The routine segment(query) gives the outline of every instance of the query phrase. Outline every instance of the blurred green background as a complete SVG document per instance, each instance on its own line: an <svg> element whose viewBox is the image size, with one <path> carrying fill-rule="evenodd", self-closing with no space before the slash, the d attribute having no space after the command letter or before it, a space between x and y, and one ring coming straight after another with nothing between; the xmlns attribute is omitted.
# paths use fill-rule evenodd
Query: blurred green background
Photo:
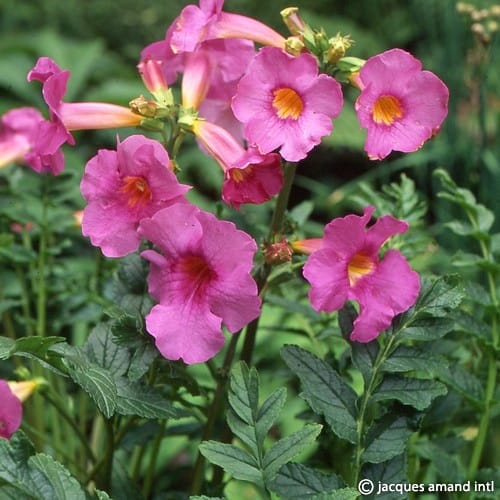
<svg viewBox="0 0 500 500"><path fill-rule="evenodd" d="M286 35L279 13L282 8L292 5L299 7L302 16L315 28L323 27L330 36L349 33L356 43L349 54L364 58L394 47L407 49L423 61L423 67L438 74L450 88L449 115L439 135L414 154L404 155L393 154L385 162L370 162L363 151L364 132L360 129L352 106L357 94L354 89L345 89L346 104L331 136L305 160L299 170L293 194L294 203L314 198L314 215L321 223L354 207L348 197L357 191L360 180L367 180L377 188L405 172L415 180L422 194L430 202L429 223L440 221L442 213L447 214L450 207L433 201L435 187L430 172L439 165L448 170L458 183L471 189L482 202L498 214L500 210L500 198L497 193L500 176L498 129L500 116L498 42L495 25L500 21L492 0L476 0L472 3L481 17L457 12L457 2L452 0L301 0L291 4L282 0L226 0L224 9L258 18ZM187 1L117 0L113 2L94 0L58 0L32 1L2 0L0 8L0 113L19 105L43 106L38 85L26 83L25 75L40 55L50 55L62 67L72 71L66 100L103 100L124 104L145 91L135 69L141 49L146 45L163 37L167 27ZM197 182L207 204L218 198L220 174L216 168L204 166L210 160L194 152L187 152L185 163L189 180ZM90 143L96 135L100 142L114 142L115 132L85 133ZM473 34L479 24L491 39L485 43ZM78 152L84 163L92 154L92 148L82 146ZM499 216L495 228L500 229ZM489 9L486 16L481 9Z"/></svg>

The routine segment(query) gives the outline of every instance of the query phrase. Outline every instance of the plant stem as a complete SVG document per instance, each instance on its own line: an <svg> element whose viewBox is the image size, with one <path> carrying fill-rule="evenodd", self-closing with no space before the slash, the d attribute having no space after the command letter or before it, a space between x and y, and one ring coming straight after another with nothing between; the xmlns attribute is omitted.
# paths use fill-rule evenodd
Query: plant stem
<svg viewBox="0 0 500 500"><path fill-rule="evenodd" d="M43 392L42 395L45 400L49 403L57 410L59 414L71 427L82 444L87 456L91 461L95 462L95 456L92 449L89 446L87 437L83 434L72 415L70 415L66 408L61 403L57 397L53 397L47 392Z"/></svg>
<svg viewBox="0 0 500 500"><path fill-rule="evenodd" d="M486 385L484 396L484 408L479 422L478 433L474 444L468 469L468 478L472 480L475 476L481 460L488 432L491 415L491 406L495 396L496 383L497 377L497 354L499 350L498 311L499 302L497 296L495 280L492 271L487 271L487 276L491 303L493 307L493 311L491 330L493 349L488 347L486 354L488 362ZM479 242L483 258L489 262L494 259L484 241L480 240ZM468 212L468 216L475 228L479 228L477 222L474 216Z"/></svg>
<svg viewBox="0 0 500 500"><path fill-rule="evenodd" d="M379 371L390 352L396 338L395 336L390 336L384 347L380 349L375 360L370 380L363 393L361 403L357 424L357 439L354 457L353 473L352 486L356 488L358 484L361 470L361 459L364 449L364 439L366 420L366 411L373 392L380 382Z"/></svg>
<svg viewBox="0 0 500 500"><path fill-rule="evenodd" d="M217 384L213 401L210 407L207 419L201 441L206 440L210 438L216 421L223 408L226 384L231 365L235 354L236 345L241 332L236 332L232 337L225 356ZM198 451L197 459L195 465L193 475L193 480L191 488L191 495L195 496L200 494L204 479L204 469L205 459L202 454Z"/></svg>
<svg viewBox="0 0 500 500"><path fill-rule="evenodd" d="M297 163L285 163L284 168L284 184L278 196L270 226L268 237L268 242L274 242L282 234L286 210L289 202L289 199L297 166ZM240 358L248 364L252 364L251 363L260 316L259 316L248 325L246 330L244 342ZM272 267L265 263L256 279L261 298L263 298L266 283Z"/></svg>
<svg viewBox="0 0 500 500"><path fill-rule="evenodd" d="M149 464L146 475L143 488L143 494L144 498L148 498L151 492L153 482L155 474L156 464L161 443L166 429L167 419L164 419L161 423L160 428L156 436L151 453Z"/></svg>

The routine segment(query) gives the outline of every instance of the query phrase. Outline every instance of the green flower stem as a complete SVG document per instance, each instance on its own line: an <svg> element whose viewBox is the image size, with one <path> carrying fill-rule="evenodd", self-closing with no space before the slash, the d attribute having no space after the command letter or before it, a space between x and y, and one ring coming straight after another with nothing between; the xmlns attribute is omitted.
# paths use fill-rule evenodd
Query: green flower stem
<svg viewBox="0 0 500 500"><path fill-rule="evenodd" d="M211 438L215 423L223 408L224 404L225 391L229 373L234 357L236 349L236 345L241 332L237 332L232 336L225 356L216 388L214 398L209 410L207 420L201 440L203 441ZM193 481L191 487L191 495L195 496L200 494L204 479L204 469L205 459L202 454L198 451L197 459L195 465L193 475Z"/></svg>
<svg viewBox="0 0 500 500"><path fill-rule="evenodd" d="M370 380L363 393L357 423L357 440L354 455L352 486L356 488L360 479L361 465L361 458L364 451L364 439L366 420L366 413L368 406L368 404L374 391L380 382L380 369L390 353L396 338L393 334L388 340L384 347L380 349L375 360Z"/></svg>
<svg viewBox="0 0 500 500"><path fill-rule="evenodd" d="M284 166L284 184L277 198L268 236L268 241L273 242L277 241L283 230L284 221L297 166L297 163L287 163ZM259 316L247 326L244 342L240 358L248 364L252 364L251 363L260 316ZM265 264L256 277L258 288L262 299L263 297L267 282L271 269L269 265Z"/></svg>
<svg viewBox="0 0 500 500"><path fill-rule="evenodd" d="M75 433L81 443L86 454L87 458L93 462L96 460L93 450L89 446L87 437L83 434L76 421L73 416L69 413L58 397L54 397L48 392L46 391L42 393L43 398L56 409L59 414L71 427Z"/></svg>
<svg viewBox="0 0 500 500"><path fill-rule="evenodd" d="M496 289L495 277L491 271L487 271L490 298L494 310L492 319L491 330L493 349L488 349L485 353L488 362L488 366L483 411L479 422L478 433L474 444L468 469L468 475L469 479L474 479L481 460L488 432L491 416L491 406L494 399L497 379L497 355L499 348L498 313L499 304ZM483 258L488 261L493 260L491 253L484 241L480 240L479 242ZM475 228L478 229L478 225L474 216L468 212L469 219Z"/></svg>
<svg viewBox="0 0 500 500"><path fill-rule="evenodd" d="M151 453L149 464L146 475L143 488L143 494L144 498L149 498L152 488L154 478L155 474L156 464L160 448L161 443L164 436L167 423L167 419L164 419L161 423L160 428L156 436Z"/></svg>

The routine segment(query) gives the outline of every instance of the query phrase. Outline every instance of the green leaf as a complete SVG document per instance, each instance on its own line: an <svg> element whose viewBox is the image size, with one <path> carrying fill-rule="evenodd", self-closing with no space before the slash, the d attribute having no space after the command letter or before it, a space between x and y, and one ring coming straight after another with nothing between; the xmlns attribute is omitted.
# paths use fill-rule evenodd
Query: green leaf
<svg viewBox="0 0 500 500"><path fill-rule="evenodd" d="M388 461L378 464L366 464L362 469L361 478L370 480L374 485L374 492L369 495L363 496L363 499L376 500L374 499L393 500L400 500L403 498L399 492L384 491L381 495L377 495L379 482L385 485L396 484L402 484L408 481L407 476L405 454L401 454Z"/></svg>
<svg viewBox="0 0 500 500"><path fill-rule="evenodd" d="M385 462L403 453L407 446L407 439L413 432L408 426L407 419L403 417L395 418L391 416L377 422L367 433L365 448L362 457L362 463L380 463Z"/></svg>
<svg viewBox="0 0 500 500"><path fill-rule="evenodd" d="M28 466L32 466L38 470L45 477L45 483L37 478L37 490L41 498L76 500L85 500L85 495L82 488L75 478L73 478L64 466L46 454L38 453L28 459Z"/></svg>
<svg viewBox="0 0 500 500"><path fill-rule="evenodd" d="M450 453L438 444L433 442L425 441L421 440L412 447L417 456L428 460L433 464L438 476L443 482L456 483L463 483L465 479L465 471L463 466L460 461L459 457L454 453Z"/></svg>
<svg viewBox="0 0 500 500"><path fill-rule="evenodd" d="M416 305L416 310L420 313L425 313L434 317L446 317L450 310L454 309L460 305L464 296L464 289L460 276L456 275L447 275L437 279L433 282L425 281L419 298Z"/></svg>
<svg viewBox="0 0 500 500"><path fill-rule="evenodd" d="M304 465L296 463L289 463L281 467L281 468L269 484L269 488L276 493L282 498L289 500L304 500L311 499L319 493L328 492L342 488L344 484L343 480L335 474L328 475Z"/></svg>
<svg viewBox="0 0 500 500"><path fill-rule="evenodd" d="M264 457L264 477L266 483L274 477L282 465L288 462L313 442L321 431L322 426L318 424L306 424L305 426L291 435L284 438L275 443L266 453Z"/></svg>
<svg viewBox="0 0 500 500"><path fill-rule="evenodd" d="M256 459L246 452L236 446L229 444L220 443L213 441L204 441L199 446L200 453L207 458L210 462L222 467L225 471L229 473L236 479L249 481L264 487L262 473Z"/></svg>
<svg viewBox="0 0 500 500"><path fill-rule="evenodd" d="M399 335L399 339L411 340L425 342L436 340L442 338L454 328L453 320L451 322L449 317L435 318L437 317L416 317L416 319L412 320L409 324L401 329Z"/></svg>
<svg viewBox="0 0 500 500"><path fill-rule="evenodd" d="M414 347L400 346L392 353L390 357L385 360L381 368L383 371L392 373L399 372L420 371L425 373L431 379L434 373L439 371L448 366L448 361L444 357L435 355L430 352L423 351Z"/></svg>
<svg viewBox="0 0 500 500"><path fill-rule="evenodd" d="M257 371L253 368L249 370L245 363L239 363L232 369L228 397L231 408L227 416L227 421L232 432L244 442L251 450L255 458L262 457L264 440L268 432L277 419L286 400L286 390L282 388L275 391L270 395L259 410L258 406L259 394L259 383Z"/></svg>
<svg viewBox="0 0 500 500"><path fill-rule="evenodd" d="M107 370L89 361L82 350L78 348L73 348L69 350L70 354L63 358L64 362L67 366L69 375L80 387L86 391L96 404L106 418L110 418L115 412L117 401L117 390L114 378Z"/></svg>
<svg viewBox="0 0 500 500"><path fill-rule="evenodd" d="M449 386L460 394L466 399L475 405L480 408L483 404L484 398L484 390L483 385L479 379L459 365L454 365L448 369L444 367L439 374L439 378Z"/></svg>
<svg viewBox="0 0 500 500"><path fill-rule="evenodd" d="M145 418L153 419L158 418L162 419L167 418L180 418L183 413L172 405L162 394L153 388L137 383L132 382L124 377L122 377L115 380L117 390L116 407L116 412L123 415L136 415Z"/></svg>
<svg viewBox="0 0 500 500"><path fill-rule="evenodd" d="M409 405L419 410L423 410L429 406L434 398L447 394L447 389L444 384L431 380L423 380L414 378L393 376L387 376L373 394L373 398L378 401L387 400L397 400L404 404Z"/></svg>
<svg viewBox="0 0 500 500"><path fill-rule="evenodd" d="M281 355L289 367L301 380L303 389L302 396L316 413L322 414L336 435L355 444L357 438L356 405L357 396L351 387L347 385L337 372L325 362L298 346L289 345L282 348Z"/></svg>
<svg viewBox="0 0 500 500"><path fill-rule="evenodd" d="M92 330L83 348L89 360L99 366L109 371L113 376L117 377L126 374L130 361L130 355L127 349L115 343L110 323L99 323Z"/></svg>
<svg viewBox="0 0 500 500"><path fill-rule="evenodd" d="M37 500L41 498L55 500L85 500L86 496L80 484L70 474L64 466L46 454L34 454L34 448L21 430L12 436L11 441L0 439L0 496L4 499L4 489L10 497L15 490L17 494L17 499L32 499Z"/></svg>
<svg viewBox="0 0 500 500"><path fill-rule="evenodd" d="M350 343L353 365L359 370L363 377L365 384L369 384L372 377L373 368L379 351L379 348L377 342L369 342L367 343L355 342Z"/></svg>

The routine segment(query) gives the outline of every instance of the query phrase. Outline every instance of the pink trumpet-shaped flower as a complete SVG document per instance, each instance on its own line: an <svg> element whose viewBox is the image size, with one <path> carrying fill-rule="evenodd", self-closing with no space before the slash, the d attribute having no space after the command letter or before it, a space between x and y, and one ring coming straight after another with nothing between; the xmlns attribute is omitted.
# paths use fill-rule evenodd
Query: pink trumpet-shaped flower
<svg viewBox="0 0 500 500"><path fill-rule="evenodd" d="M246 151L228 131L205 120L196 120L193 126L193 132L204 147L219 164L224 172L224 181L222 191L222 198L224 202L238 209L241 204L248 203L259 204L267 201L281 190L283 183L283 175L280 156L274 153L262 154L253 146Z"/></svg>
<svg viewBox="0 0 500 500"><path fill-rule="evenodd" d="M423 143L438 132L446 116L449 93L445 84L433 72L421 70L421 62L407 52L400 49L393 49L368 59L355 80L362 90L356 102L356 109L361 126L367 130L365 150L371 159L384 159L391 151L412 152L420 148Z"/></svg>
<svg viewBox="0 0 500 500"><path fill-rule="evenodd" d="M326 226L322 247L311 254L304 267L303 274L311 285L309 297L314 310L330 312L340 309L348 299L359 302L360 312L354 323L351 339L361 342L369 342L390 326L393 318L411 307L416 300L420 289L420 282L418 274L412 270L403 256L396 250L388 250L380 261L377 255L384 242L393 235L405 232L408 228L408 224L389 215L380 217L369 229L365 229L374 211L374 207L366 207L362 216L352 215L335 219Z"/></svg>
<svg viewBox="0 0 500 500"><path fill-rule="evenodd" d="M23 411L20 399L14 394L5 380L0 380L0 438L10 439L13 433L17 431L21 424Z"/></svg>
<svg viewBox="0 0 500 500"><path fill-rule="evenodd" d="M343 101L340 85L336 80L324 74L318 75L318 67L316 59L311 54L304 54L294 57L275 47L263 47L250 64L246 73L239 82L237 92L233 99L232 108L235 115L244 125L245 134L249 142L257 145L262 153L268 153L278 148L282 157L290 161L298 161L304 158L313 147L320 143L322 137L329 135L333 128L332 119L340 113Z"/></svg>
<svg viewBox="0 0 500 500"><path fill-rule="evenodd" d="M200 0L200 6L192 5L186 6L174 22L171 38L171 46L174 53L191 52L197 49L200 43L208 40L224 38L246 39L262 44L284 48L285 38L268 26L252 18L222 11L224 0Z"/></svg>
<svg viewBox="0 0 500 500"><path fill-rule="evenodd" d="M34 108L25 107L11 110L4 114L0 119L0 168L14 162L30 163L31 157L29 154L35 146L39 126L44 120L41 114ZM38 164L34 163L29 165L36 170Z"/></svg>
<svg viewBox="0 0 500 500"><path fill-rule="evenodd" d="M42 121L38 128L36 140L28 162L37 172L50 171L56 175L64 169L64 159L60 147L66 142L73 146L75 142L70 131L75 130L98 129L138 126L143 118L134 113L128 108L112 104L95 102L81 103L66 103L62 101L65 94L70 72L66 70L61 70L55 62L47 57L40 57L35 66L28 74L28 81L38 80L43 84L42 93L50 113L50 121Z"/></svg>
<svg viewBox="0 0 500 500"><path fill-rule="evenodd" d="M140 254L151 263L149 278L149 292L159 301L146 318L147 331L156 338L156 346L165 358L173 360L182 359L188 364L204 362L217 354L222 347L225 339L221 329L223 323L231 334L236 332L259 315L261 303L256 284L250 274L257 245L250 236L236 228L233 223L219 220L213 215L188 204L175 204L158 212L150 219L143 220L139 229L141 236L150 240L161 250L161 254L153 250L147 250Z"/></svg>
<svg viewBox="0 0 500 500"><path fill-rule="evenodd" d="M151 216L159 210L175 203L184 201L183 195L190 188L179 183L171 170L169 155L160 143L140 135L132 135L117 145L117 151L101 150L87 163L81 183L81 192L88 204L84 210L82 225L83 234L89 237L93 245L100 247L104 255L111 257L121 257L138 249L140 240L137 229L141 220Z"/></svg>

